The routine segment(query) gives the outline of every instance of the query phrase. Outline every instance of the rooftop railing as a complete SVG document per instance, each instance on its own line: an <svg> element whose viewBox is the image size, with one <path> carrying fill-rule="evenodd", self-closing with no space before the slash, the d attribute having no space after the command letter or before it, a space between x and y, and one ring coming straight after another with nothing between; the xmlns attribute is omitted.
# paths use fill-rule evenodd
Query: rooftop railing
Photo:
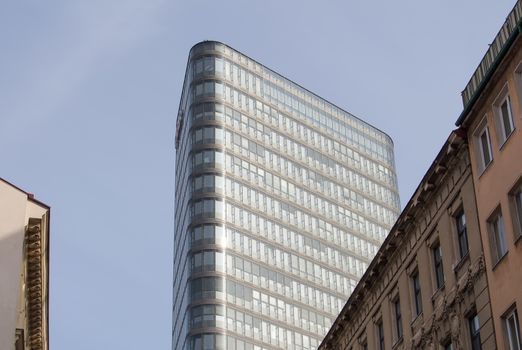
<svg viewBox="0 0 522 350"><path fill-rule="evenodd" d="M503 52L507 47L510 39L516 35L518 31L518 25L522 17L522 1L519 0L509 14L505 22L495 37L492 43L465 88L462 92L462 96L464 107L465 109L474 98L481 85L486 83L488 77L494 69L498 60Z"/></svg>

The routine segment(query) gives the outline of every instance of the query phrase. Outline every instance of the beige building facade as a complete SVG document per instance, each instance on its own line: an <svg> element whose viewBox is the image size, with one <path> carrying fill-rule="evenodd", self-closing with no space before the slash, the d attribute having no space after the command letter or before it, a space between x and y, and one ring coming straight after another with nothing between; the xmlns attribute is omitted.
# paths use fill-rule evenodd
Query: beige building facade
<svg viewBox="0 0 522 350"><path fill-rule="evenodd" d="M0 178L0 349L13 350L48 350L48 345L49 245L49 228L50 208L30 194Z"/></svg>
<svg viewBox="0 0 522 350"><path fill-rule="evenodd" d="M466 143L461 132L457 131L451 134L431 166L363 277L319 348L323 350L338 349L472 349L474 344L485 349L494 349L494 332L481 243L471 170Z"/></svg>
<svg viewBox="0 0 522 350"><path fill-rule="evenodd" d="M522 12L522 4L519 0L507 19L463 93L465 109L457 122L458 127L466 128L473 175L480 227L484 249L487 275L490 289L492 310L498 349L522 349L519 318L522 309L522 139L522 38L520 31Z"/></svg>

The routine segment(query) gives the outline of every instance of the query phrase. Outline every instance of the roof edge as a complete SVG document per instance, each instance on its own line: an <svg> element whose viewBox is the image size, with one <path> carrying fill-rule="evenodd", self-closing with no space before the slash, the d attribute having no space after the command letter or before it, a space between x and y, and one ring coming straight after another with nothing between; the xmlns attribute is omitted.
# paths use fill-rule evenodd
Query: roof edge
<svg viewBox="0 0 522 350"><path fill-rule="evenodd" d="M522 2L518 0L517 1L507 16L505 21L496 35L477 67L474 71L464 89L461 93L463 101L464 108L455 123L456 126L462 126L465 122L471 111L495 73L510 49L522 31ZM467 97L468 89L473 90L474 79L479 78L476 88L471 92L471 96Z"/></svg>
<svg viewBox="0 0 522 350"><path fill-rule="evenodd" d="M333 106L343 112L348 114L354 118L368 126L384 135L389 141L393 147L395 146L393 139L388 133L373 125L363 119L344 109L340 107L336 104L313 92L278 72L272 69L261 63L257 60L237 49L223 42L216 40L204 40L198 42L192 46L189 52L189 61L193 50L198 46L203 44L207 44L211 43L224 45L230 49L235 51L262 66L262 67L288 81L309 93L314 96Z"/></svg>
<svg viewBox="0 0 522 350"><path fill-rule="evenodd" d="M37 204L45 207L50 210L50 206L41 201L34 198L34 194L31 193L24 190L10 182L5 179L1 177L0 176L0 181L1 181L12 187L17 190L23 193L27 196L28 200Z"/></svg>

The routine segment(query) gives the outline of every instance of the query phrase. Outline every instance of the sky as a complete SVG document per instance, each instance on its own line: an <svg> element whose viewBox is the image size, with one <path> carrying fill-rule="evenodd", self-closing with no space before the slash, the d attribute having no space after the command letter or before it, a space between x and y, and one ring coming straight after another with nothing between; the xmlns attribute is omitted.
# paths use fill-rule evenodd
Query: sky
<svg viewBox="0 0 522 350"><path fill-rule="evenodd" d="M512 0L369 1L353 0L177 1L157 0L116 0L64 1L7 0L0 3L0 176L29 192L51 207L50 345L52 349L171 349L172 272L175 150L174 145L175 122L189 49L201 40L220 40L389 134L393 138L401 201L404 207L462 112L461 92L516 1Z"/></svg>

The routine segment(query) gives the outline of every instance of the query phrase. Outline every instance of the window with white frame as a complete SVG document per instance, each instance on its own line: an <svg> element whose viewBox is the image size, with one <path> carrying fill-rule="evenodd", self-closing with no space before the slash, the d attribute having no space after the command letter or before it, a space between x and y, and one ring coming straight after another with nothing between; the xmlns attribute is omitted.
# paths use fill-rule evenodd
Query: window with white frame
<svg viewBox="0 0 522 350"><path fill-rule="evenodd" d="M517 97L519 102L522 101L522 61L521 61L515 70L515 75L514 73L515 78L516 88L517 93L516 97ZM513 98L515 98L515 96L513 93Z"/></svg>
<svg viewBox="0 0 522 350"><path fill-rule="evenodd" d="M477 154L478 168L480 173L485 170L485 169L493 159L489 129L487 123L487 119L485 116L483 120L479 125L474 134L474 141Z"/></svg>
<svg viewBox="0 0 522 350"><path fill-rule="evenodd" d="M492 258L494 264L498 262L507 252L507 245L505 237L505 228L503 218L500 209L492 215L488 221L489 225L489 230L491 249Z"/></svg>
<svg viewBox="0 0 522 350"><path fill-rule="evenodd" d="M470 336L471 350L480 350L482 349L480 337L480 322L477 314L475 312L468 317L468 321Z"/></svg>
<svg viewBox="0 0 522 350"><path fill-rule="evenodd" d="M495 102L494 104L495 120L496 128L499 142L499 146L502 146L514 130L514 126L512 110L511 103L511 97L510 97L507 85L506 85Z"/></svg>
<svg viewBox="0 0 522 350"><path fill-rule="evenodd" d="M509 350L522 350L522 343L521 339L519 322L516 308L514 308L503 316L506 344Z"/></svg>
<svg viewBox="0 0 522 350"><path fill-rule="evenodd" d="M512 213L513 229L514 235L515 241L522 236L522 183L519 183L510 193L510 198Z"/></svg>

